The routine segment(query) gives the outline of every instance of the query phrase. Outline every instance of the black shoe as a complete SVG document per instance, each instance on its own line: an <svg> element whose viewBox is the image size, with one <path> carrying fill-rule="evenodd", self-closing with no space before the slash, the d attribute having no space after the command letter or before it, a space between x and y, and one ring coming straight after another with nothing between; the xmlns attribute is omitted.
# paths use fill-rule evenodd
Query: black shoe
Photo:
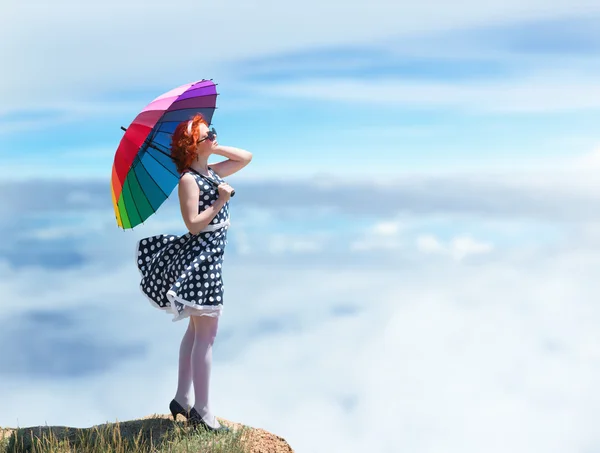
<svg viewBox="0 0 600 453"><path fill-rule="evenodd" d="M200 426L209 431L217 433L226 433L231 431L230 429L222 425L218 428L214 428L208 425L202 418L195 408L190 409L190 416L187 421L194 426Z"/></svg>
<svg viewBox="0 0 600 453"><path fill-rule="evenodd" d="M184 416L188 419L190 419L190 412L189 412L185 409L174 399L170 402L169 408L172 414L174 422L176 420L176 416L179 414Z"/></svg>

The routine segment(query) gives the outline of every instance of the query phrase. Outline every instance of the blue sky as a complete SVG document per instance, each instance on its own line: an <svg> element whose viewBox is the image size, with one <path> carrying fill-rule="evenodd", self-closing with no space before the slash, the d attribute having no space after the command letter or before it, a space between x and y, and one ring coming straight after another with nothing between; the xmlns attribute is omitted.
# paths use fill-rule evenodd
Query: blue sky
<svg viewBox="0 0 600 453"><path fill-rule="evenodd" d="M267 48L228 58L228 37L198 50L197 59L187 58L179 71L178 65L146 60L133 52L130 64L121 69L121 57L110 53L111 35L101 36L107 47L100 47L97 58L89 58L90 68L76 67L83 78L70 81L68 74L74 64L68 53L78 54L76 43L50 50L46 61L35 56L36 47L23 57L23 67L40 72L48 62L53 68L46 78L37 78L31 95L26 81L10 80L2 86L7 100L1 113L0 145L6 178L38 170L12 170L41 165L47 177L90 174L101 178L111 164L122 133L120 126L127 126L143 106L159 94L179 84L205 77L219 82L219 109L213 119L222 143L245 147L255 153L254 175L272 176L284 173L292 178L324 172L331 174L385 174L389 177L401 171L440 171L467 168L492 169L499 165L510 165L516 159L534 159L533 166L554 159L567 159L592 152L596 145L595 129L598 121L598 85L593 75L599 67L594 53L600 42L595 12L574 9L567 15L501 18L427 31L397 32L375 39L356 42L321 42L310 45ZM134 34L120 42L124 53L139 51ZM100 65L103 71L123 71L123 77L93 75ZM23 143L23 128L36 132ZM157 52L168 52L167 41ZM52 62L66 60L65 68ZM75 170L62 169L70 162ZM170 59L177 61L177 51ZM90 29L88 39L95 37Z"/></svg>
<svg viewBox="0 0 600 453"><path fill-rule="evenodd" d="M213 119L221 143L251 150L253 163L227 180L236 188L224 275L228 295L214 354L213 403L218 416L276 432L300 452L360 451L561 452L588 453L600 448L594 415L600 410L596 384L600 376L598 285L596 270L600 261L600 134L599 34L600 6L594 1L429 2L410 5L387 1L278 3L225 0L216 4L110 1L90 5L62 0L36 5L3 5L0 14L0 58L13 66L0 75L0 235L0 415L0 426L60 425L83 426L165 412L175 387L178 344L185 327L151 307L140 291L133 249L138 238L158 233L184 233L176 193L145 224L128 232L117 229L110 196L110 169L122 132L147 103L172 87L208 77L219 83L218 110Z"/></svg>

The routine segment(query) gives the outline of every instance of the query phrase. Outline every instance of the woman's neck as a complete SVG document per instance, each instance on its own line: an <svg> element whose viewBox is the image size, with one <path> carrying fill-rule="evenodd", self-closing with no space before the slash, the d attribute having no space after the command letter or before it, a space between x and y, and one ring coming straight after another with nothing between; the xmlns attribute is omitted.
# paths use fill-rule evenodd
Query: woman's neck
<svg viewBox="0 0 600 453"><path fill-rule="evenodd" d="M190 166L192 169L200 173L205 175L209 175L208 165L207 160L194 160Z"/></svg>

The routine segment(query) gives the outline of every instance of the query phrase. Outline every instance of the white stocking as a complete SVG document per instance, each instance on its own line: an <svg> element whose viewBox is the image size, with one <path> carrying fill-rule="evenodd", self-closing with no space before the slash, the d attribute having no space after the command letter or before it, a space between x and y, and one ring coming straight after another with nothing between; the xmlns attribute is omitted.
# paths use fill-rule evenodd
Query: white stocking
<svg viewBox="0 0 600 453"><path fill-rule="evenodd" d="M191 356L195 337L195 332L193 320L190 319L188 327L182 339L179 352L179 361L178 382L176 394L174 399L185 409L188 410L192 406L191 402L192 370Z"/></svg>
<svg viewBox="0 0 600 453"><path fill-rule="evenodd" d="M218 325L218 317L206 316L193 316L195 335L191 358L193 383L195 396L195 402L194 407L210 427L217 428L221 426L211 412L209 404L209 388L212 359L212 347L216 336Z"/></svg>

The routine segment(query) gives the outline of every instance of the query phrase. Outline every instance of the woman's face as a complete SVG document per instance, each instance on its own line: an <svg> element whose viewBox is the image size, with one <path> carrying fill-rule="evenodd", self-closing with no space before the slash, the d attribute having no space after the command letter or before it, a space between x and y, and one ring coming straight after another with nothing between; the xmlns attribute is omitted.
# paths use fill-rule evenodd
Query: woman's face
<svg viewBox="0 0 600 453"><path fill-rule="evenodd" d="M203 123L199 123L199 142L197 146L197 150L199 154L204 154L209 153L213 145L213 141L206 139L209 131L209 127Z"/></svg>

